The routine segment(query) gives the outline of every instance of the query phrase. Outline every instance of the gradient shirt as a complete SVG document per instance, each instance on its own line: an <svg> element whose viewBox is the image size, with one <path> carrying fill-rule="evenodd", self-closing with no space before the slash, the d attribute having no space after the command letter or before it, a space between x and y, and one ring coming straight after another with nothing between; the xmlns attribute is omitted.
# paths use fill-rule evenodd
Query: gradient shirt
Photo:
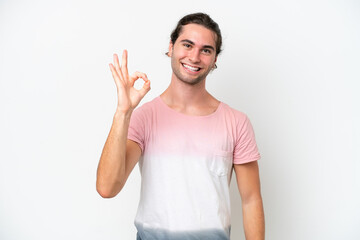
<svg viewBox="0 0 360 240"><path fill-rule="evenodd" d="M205 116L191 116L177 112L164 103L162 98L158 97L136 109L132 115L129 128L128 139L137 142L143 152L139 162L141 177L141 189L139 206L134 223L142 240L198 240L203 239L212 240L230 240L230 199L229 188L234 164L242 164L260 159L252 126L247 116L243 113L232 108L221 101L215 112Z"/></svg>

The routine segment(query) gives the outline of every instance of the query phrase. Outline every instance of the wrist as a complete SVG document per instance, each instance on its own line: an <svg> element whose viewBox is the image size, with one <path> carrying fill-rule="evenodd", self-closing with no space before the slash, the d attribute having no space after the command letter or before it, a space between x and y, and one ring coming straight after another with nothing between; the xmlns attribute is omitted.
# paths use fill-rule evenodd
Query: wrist
<svg viewBox="0 0 360 240"><path fill-rule="evenodd" d="M117 109L114 115L114 119L120 120L120 119L129 121L132 113L133 112L132 108L131 110L124 111L119 109Z"/></svg>

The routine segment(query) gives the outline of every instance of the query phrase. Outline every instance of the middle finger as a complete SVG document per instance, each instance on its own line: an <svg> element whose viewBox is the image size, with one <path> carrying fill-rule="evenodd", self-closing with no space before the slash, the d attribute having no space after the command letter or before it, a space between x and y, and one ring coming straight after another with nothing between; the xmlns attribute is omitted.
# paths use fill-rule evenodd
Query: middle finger
<svg viewBox="0 0 360 240"><path fill-rule="evenodd" d="M127 59L128 57L127 50L124 50L122 56L122 61L121 70L123 74L124 77L128 77Z"/></svg>

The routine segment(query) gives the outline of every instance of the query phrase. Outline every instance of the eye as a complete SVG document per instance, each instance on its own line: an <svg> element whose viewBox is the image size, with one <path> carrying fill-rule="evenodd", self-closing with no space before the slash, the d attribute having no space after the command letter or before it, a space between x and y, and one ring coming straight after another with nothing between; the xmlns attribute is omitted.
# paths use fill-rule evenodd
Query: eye
<svg viewBox="0 0 360 240"><path fill-rule="evenodd" d="M186 48L190 48L192 46L190 44L186 43L185 43L182 45Z"/></svg>
<svg viewBox="0 0 360 240"><path fill-rule="evenodd" d="M211 54L211 50L209 49L203 49L202 51L206 54Z"/></svg>

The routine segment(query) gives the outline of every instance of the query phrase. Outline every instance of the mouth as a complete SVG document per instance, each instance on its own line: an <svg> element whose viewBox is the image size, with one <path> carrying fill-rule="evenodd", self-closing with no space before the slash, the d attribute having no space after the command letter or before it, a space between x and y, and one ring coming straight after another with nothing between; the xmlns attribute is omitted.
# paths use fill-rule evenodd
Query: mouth
<svg viewBox="0 0 360 240"><path fill-rule="evenodd" d="M193 66L183 63L182 64L183 67L191 72L197 72L201 70L201 69L202 68Z"/></svg>

